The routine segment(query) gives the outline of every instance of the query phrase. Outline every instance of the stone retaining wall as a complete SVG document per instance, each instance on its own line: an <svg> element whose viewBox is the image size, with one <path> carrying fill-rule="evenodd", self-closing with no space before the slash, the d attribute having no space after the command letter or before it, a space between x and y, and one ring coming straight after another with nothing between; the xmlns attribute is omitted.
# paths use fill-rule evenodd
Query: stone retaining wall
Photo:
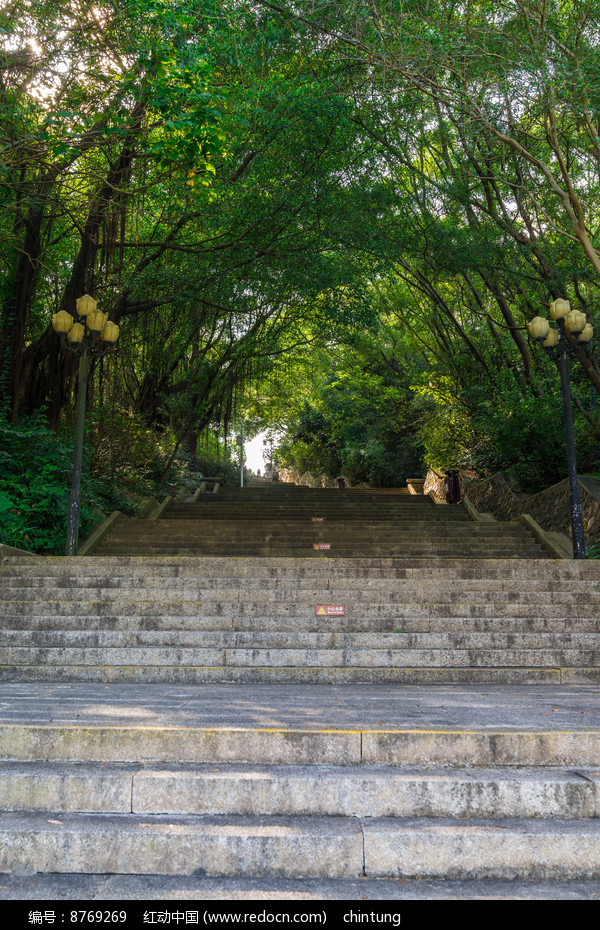
<svg viewBox="0 0 600 930"><path fill-rule="evenodd" d="M281 482L292 483L296 485L317 488L332 488L336 487L336 482L328 478L324 475L320 475L316 476L308 472L302 473L295 469L291 468L282 468L279 472Z"/></svg>
<svg viewBox="0 0 600 930"><path fill-rule="evenodd" d="M444 487L444 476L439 474L433 470L429 469L426 476L423 491L425 495L429 494L439 503L445 503L446 501Z"/></svg>
<svg viewBox="0 0 600 930"><path fill-rule="evenodd" d="M521 514L527 513L546 531L570 534L569 481L565 479L553 486L533 495L516 495L509 486L501 472L480 481L461 473L461 489L478 511L492 514L496 519L504 521L516 520ZM592 478L579 478L579 487L586 539L595 541L600 535L600 482ZM429 469L424 488L424 493L431 493L438 502L444 502L444 476Z"/></svg>
<svg viewBox="0 0 600 930"><path fill-rule="evenodd" d="M301 473L292 468L282 468L279 473L281 481L291 483L302 486L317 488L337 488L337 480L328 478L326 475L315 475L307 472ZM368 482L362 482L354 484L346 477L346 487L363 488L368 488L372 487Z"/></svg>

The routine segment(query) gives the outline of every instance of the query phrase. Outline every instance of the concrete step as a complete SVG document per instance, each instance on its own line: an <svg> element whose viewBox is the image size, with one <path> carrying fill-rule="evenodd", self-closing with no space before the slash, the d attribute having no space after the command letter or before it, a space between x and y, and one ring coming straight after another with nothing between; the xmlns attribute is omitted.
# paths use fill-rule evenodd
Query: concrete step
<svg viewBox="0 0 600 930"><path fill-rule="evenodd" d="M0 819L0 870L41 872L183 874L263 876L340 878L420 876L438 878L597 880L600 876L600 820L519 818L483 820L323 817L290 817L155 815L60 814L49 818L46 812L5 813Z"/></svg>
<svg viewBox="0 0 600 930"><path fill-rule="evenodd" d="M76 576L66 571L50 574L42 564L38 575L27 572L0 575L2 598L25 598L38 599L52 592L54 602L59 595L98 597L99 591L121 595L124 600L129 598L166 601L170 598L185 596L187 592L202 596L213 596L233 590L246 592L250 595L286 596L295 591L301 599L308 593L326 588L358 595L386 597L396 600L411 600L417 603L468 600L484 603L491 599L508 601L537 600L545 603L593 600L600 597L600 580L589 572L582 571L580 575L553 579L539 574L539 565L531 566L532 578L488 577L484 571L480 577L459 579L468 583L467 587L455 583L457 579L427 572L427 584L417 575L408 576L382 571L348 573L344 571L333 572L330 563L305 560L302 574L296 571L295 563L270 563L272 568L266 572L257 564L254 574L237 573L238 561L231 562L231 574L219 574L220 560L192 559L198 566L198 574L171 574L160 565L153 567L140 557L141 564L127 572L102 571L102 564L87 568ZM208 572L213 563L216 570L212 577Z"/></svg>
<svg viewBox="0 0 600 930"><path fill-rule="evenodd" d="M308 559L291 560L287 569L277 569L270 560L216 558L212 560L125 559L93 557L86 559L15 559L4 561L0 576L6 583L0 608L5 635L0 650L0 678L5 681L68 681L240 682L387 683L594 682L600 680L600 588L597 568L588 562L576 567L535 559L528 574L521 559L513 569L503 561L483 560L478 570L466 561L428 563L426 571L419 570L415 561L357 559L354 574L351 560L311 566ZM344 616L317 616L317 605L344 605Z"/></svg>
<svg viewBox="0 0 600 930"><path fill-rule="evenodd" d="M543 769L507 767L464 769L418 767L291 765L153 765L73 763L13 763L0 763L0 794L4 811L39 811L99 813L173 814L296 815L366 817L537 818L589 819L600 816L600 774L584 767L578 771L547 767Z"/></svg>
<svg viewBox="0 0 600 930"><path fill-rule="evenodd" d="M283 725L270 704L279 698L272 688L214 686L208 693L220 695L219 706L207 705L198 720L198 690L187 688L148 688L146 701L138 689L116 684L115 689L86 686L35 689L36 699L28 701L29 688L17 705L29 707L26 715L12 713L0 723L0 762L43 762L160 763L290 765L467 767L472 775L475 768L502 767L566 767L579 771L600 769L600 729L584 726L589 718L580 716L579 707L597 706L597 692L588 686L575 703L577 714L570 714L564 686L559 694L530 689L547 711L540 715L534 706L530 712L518 689L509 689L507 699L490 722L490 703L503 702L503 687L492 687L492 698L466 688L458 690L458 709L464 705L464 714L439 710L433 727L427 723L432 718L427 705L407 726L390 725L389 712L395 701L385 703L387 689L380 689L374 713L358 716L358 707L348 717L343 708L367 701L366 688L355 688L341 708L327 704L327 695L317 691L323 711L317 716L314 692L307 705L314 713L296 713L290 725ZM281 698L288 711L304 698L305 689L287 688ZM394 689L403 710L398 719L409 715L412 700L404 689ZM453 701L452 689L436 688L434 700ZM254 703L248 707L239 695L254 694ZM473 718L473 730L458 724L465 717ZM417 689L421 701L427 702L428 688ZM343 690L335 690L336 700L346 699ZM558 701L559 716L550 713ZM66 713L70 720L61 722L61 713ZM3 686L5 699L10 686ZM169 707L182 709L169 714Z"/></svg>
<svg viewBox="0 0 600 930"><path fill-rule="evenodd" d="M377 490L361 493L316 490L306 493L293 488L283 488L274 494L267 494L264 488L226 490L223 494L207 495L197 502L171 502L158 520L118 520L97 544L97 553L103 555L242 557L336 559L371 557L425 559L429 560L446 558L515 560L544 559L548 556L532 534L519 524L474 523L463 506L449 507L438 506L429 498Z"/></svg>
<svg viewBox="0 0 600 930"><path fill-rule="evenodd" d="M21 602L53 603L117 601L135 603L202 602L206 604L242 601L265 605L289 601L289 605L310 605L314 597L320 597L326 592L345 597L354 604L406 604L438 606L469 603L477 607L491 604L538 604L545 608L554 604L581 606L600 603L600 589L598 585L583 581L552 590L530 588L483 581L473 588L447 583L438 584L433 577L429 585L402 582L391 579L346 579L330 578L325 571L320 577L294 578L293 573L287 579L246 578L213 579L212 583L203 579L172 579L150 576L147 583L142 579L87 578L83 575L75 581L64 577L56 585L51 578L46 585L30 583L28 579L10 579L13 583L2 585L2 604Z"/></svg>
<svg viewBox="0 0 600 930"><path fill-rule="evenodd" d="M418 576L403 577L392 572L362 573L333 572L328 562L315 563L304 558L305 568L302 574L298 573L294 562L272 563L272 572L261 571L259 565L253 575L236 572L237 562L233 562L231 575L222 575L217 570L212 578L208 573L211 565L221 566L217 556L209 561L193 559L200 566L198 574L172 575L158 566L153 570L144 560L137 570L121 574L113 572L85 571L73 576L69 572L33 575L28 572L0 576L1 592L6 597L24 596L38 598L49 593L55 595L89 593L91 597L97 596L99 589L138 598L146 593L148 598L178 596L187 591L214 595L231 589L257 593L272 594L296 591L302 596L305 592L325 587L355 593L370 592L380 597L386 595L396 599L411 598L417 602L448 599L456 601L467 596L483 601L490 596L512 600L540 598L547 601L600 597L600 581L589 573L582 572L580 576L554 580L538 575L539 565L532 566L532 578L490 578L483 571L480 577L463 579L468 585L457 584L455 579L429 573L427 585Z"/></svg>
<svg viewBox="0 0 600 930"><path fill-rule="evenodd" d="M120 632L133 635L144 632L166 634L213 635L221 631L242 635L249 633L255 636L295 633L299 635L388 635L400 631L404 634L495 634L506 637L534 636L538 633L569 637L576 623L577 634L600 634L600 618L583 615L583 611L564 613L554 617L536 616L471 616L456 614L450 617L446 612L430 616L426 613L420 616L391 608L374 616L350 614L328 617L325 625L322 617L315 616L314 608L302 614L290 610L284 622L280 613L271 615L264 612L214 615L207 613L198 614L196 604L190 606L166 605L161 613L155 614L161 605L148 605L145 614L142 605L131 605L127 611L122 606L115 612L100 603L98 613L90 613L85 605L57 605L61 610L53 613L40 607L39 613L5 615L1 621L7 637L13 631L33 631L78 633L84 630L94 633Z"/></svg>
<svg viewBox="0 0 600 930"><path fill-rule="evenodd" d="M295 668L307 670L313 668L345 668L349 675L358 675L362 669L435 668L546 668L565 667L580 668L597 667L600 674L600 650L552 647L522 648L499 648L476 646L464 648L401 647L391 648L264 648L256 644L246 648L190 647L165 644L140 646L103 646L99 648L61 644L55 647L15 646L0 646L0 666L34 665L132 667L150 666L177 667Z"/></svg>
<svg viewBox="0 0 600 930"><path fill-rule="evenodd" d="M395 539L408 541L412 540L426 542L431 534L440 534L445 538L460 541L467 535L464 526L452 525L441 527L431 523L416 524L412 527L407 524L382 525L359 522L355 525L334 521L320 523L304 522L260 522L232 520L194 520L184 521L162 520L143 527L133 521L120 523L108 534L108 538L128 538L137 536L150 539L158 535L165 535L171 539L182 538L202 538L214 534L219 538L244 539L267 538L284 540L295 534L309 542L313 537L326 536L338 539L350 539L354 537L366 541ZM487 539L523 540L528 542L532 539L523 527L513 527L499 528L482 524L469 531L468 538Z"/></svg>
<svg viewBox="0 0 600 930"><path fill-rule="evenodd" d="M318 666L189 666L177 664L157 665L83 665L45 664L39 661L34 664L0 665L0 682L88 683L171 684L192 685L221 683L236 684L373 685L545 685L600 683L600 671L597 666L560 667L554 662L548 667L472 667Z"/></svg>
<svg viewBox="0 0 600 930"><path fill-rule="evenodd" d="M574 632L548 633L522 632L508 633L486 632L331 632L286 631L188 630L91 630L83 628L68 630L47 630L10 629L3 631L3 647L50 648L119 648L132 647L246 649L364 650L370 652L389 650L461 650L465 649L490 650L584 650L598 654L600 650L600 630L596 633Z"/></svg>
<svg viewBox="0 0 600 930"><path fill-rule="evenodd" d="M351 558L353 553L363 558L366 552L362 549L341 549L332 544L330 550L320 551L309 548L286 548L275 546L255 546L241 547L223 545L212 548L181 545L176 546L142 545L137 542L128 545L100 545L96 554L127 555L137 554L151 557L153 555L210 557L214 555L220 557L228 555L233 558L253 556L273 558L330 558ZM450 557L481 559L541 559L543 550L539 547L523 550L506 547L490 549L486 548L485 555L480 547L475 546L470 549L462 548L459 553L453 546L445 549L440 546L417 551L415 547L406 548L389 546L369 550L372 557L384 557L420 559L428 560L432 557L442 558L446 555Z"/></svg>
<svg viewBox="0 0 600 930"><path fill-rule="evenodd" d="M21 901L33 900L136 901L174 901L280 901L405 901L508 900L512 901L585 900L592 901L600 897L600 882L568 881L475 880L371 879L363 876L360 880L260 878L208 878L197 875L174 876L168 875L126 875L43 873L10 876L10 880L0 885L0 899Z"/></svg>
<svg viewBox="0 0 600 930"><path fill-rule="evenodd" d="M62 814L49 818L47 813L7 813L0 817L0 872L31 871L35 872L185 874L201 871L204 875L263 875L360 878L363 874L363 847L360 823L351 818L301 817L166 816L86 814Z"/></svg>
<svg viewBox="0 0 600 930"><path fill-rule="evenodd" d="M600 875L600 820L580 821L575 820L499 819L494 821L472 820L465 822L446 819L419 820L382 818L363 822L365 865L366 874L372 876L418 876L450 879L467 878L526 878L530 880L567 879L593 879Z"/></svg>
<svg viewBox="0 0 600 930"><path fill-rule="evenodd" d="M253 557L237 560L213 558L209 563L197 557L183 557L175 561L169 557L104 557L100 559L93 555L84 557L64 557L60 556L7 558L0 562L0 577L3 581L11 578L110 577L121 578L170 577L203 579L234 578L252 579L265 576L272 579L291 578L302 580L309 577L331 577L363 581L388 578L394 582L412 580L426 591L432 583L454 587L465 582L473 582L489 579L496 585L503 582L561 585L565 583L600 581L600 560L540 560L534 565L483 559L475 564L469 560L451 559L433 559L425 569L420 560L377 558L362 558L318 564L304 557L284 565L265 559Z"/></svg>
<svg viewBox="0 0 600 930"><path fill-rule="evenodd" d="M312 548L313 544L321 542L329 543L335 550L365 547L381 549L389 546L406 548L410 551L427 551L442 548L461 551L470 551L481 544L491 549L502 548L516 549L536 547L536 543L528 537L516 535L511 537L499 535L489 535L482 537L475 534L467 539L459 537L453 539L449 535L419 539L412 535L391 534L379 534L375 536L364 536L350 532L344 535L321 532L316 533L290 532L279 536L262 529L254 534L228 533L214 533L201 529L188 533L184 531L160 533L157 529L150 533L116 531L107 537L105 545L120 546L137 542L142 546L156 546L163 542L166 547L181 546L219 548L223 547L274 546L296 549L305 547Z"/></svg>
<svg viewBox="0 0 600 930"><path fill-rule="evenodd" d="M600 682L600 670L596 664L562 665L557 661L543 663L539 654L528 664L446 665L431 663L421 666L411 660L399 666L384 660L370 664L337 665L329 660L320 664L250 664L202 664L203 655L199 655L196 661L182 662L179 655L157 653L146 654L143 662L137 664L115 661L119 657L82 655L68 658L41 654L13 657L13 662L0 665L0 682L111 683L152 683L188 685L225 683L236 684L375 685L453 685L485 685L584 684Z"/></svg>
<svg viewBox="0 0 600 930"><path fill-rule="evenodd" d="M208 523L219 525L236 523L242 527L254 524L272 525L297 524L301 526L319 526L322 520L326 527L333 524L388 528L403 526L408 530L426 525L445 529L452 528L465 530L467 526L497 529L511 524L487 523L476 524L464 512L456 517L427 510L400 511L387 507L369 511L310 507L303 510L296 508L235 508L216 505L195 510L177 512L170 508L157 520L120 520L116 526L132 524L141 527L142 522L150 526L177 523L183 526Z"/></svg>
<svg viewBox="0 0 600 930"><path fill-rule="evenodd" d="M241 629L245 629L245 618L264 618L269 627L279 617L282 630L290 629L284 618L304 624L313 617L319 604L337 604L344 607L346 617L352 617L357 624L356 631L368 630L373 621L387 618L391 621L402 618L422 622L414 630L429 630L432 622L436 622L436 629L441 628L441 620L462 617L473 619L495 618L504 619L532 618L553 620L597 617L598 600L571 604L567 601L551 604L494 600L487 603L437 602L392 601L374 596L369 600L343 591L330 591L325 588L297 598L286 599L283 595L261 598L242 593L237 597L183 597L169 602L153 601L137 602L127 597L107 597L100 600L89 600L75 592L66 600L45 602L31 597L0 602L0 615L13 627L23 617L25 629L36 617L75 617L79 616L119 618L142 618L146 617L169 618L190 617L191 629L195 629L194 619L206 621L201 626L210 628L211 617L218 621L216 629L223 628L223 619L231 621L225 627L234 626L238 617ZM332 618L320 618L317 629L341 629L328 626Z"/></svg>

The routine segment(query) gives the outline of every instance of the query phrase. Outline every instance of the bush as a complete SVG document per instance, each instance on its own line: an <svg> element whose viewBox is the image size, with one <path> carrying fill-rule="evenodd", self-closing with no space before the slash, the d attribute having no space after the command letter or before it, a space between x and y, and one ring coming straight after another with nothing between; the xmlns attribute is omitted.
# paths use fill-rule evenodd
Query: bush
<svg viewBox="0 0 600 930"><path fill-rule="evenodd" d="M509 471L523 491L534 493L552 485L567 476L566 444L564 426L562 400L559 395L548 395L538 398L514 393L499 394L493 404L483 405L474 418L474 425L482 440L478 444L473 457L473 464L480 469L490 472L501 470ZM577 462L579 471L583 471L589 463L593 438L588 423L577 417L574 424Z"/></svg>
<svg viewBox="0 0 600 930"><path fill-rule="evenodd" d="M39 414L14 425L0 419L0 542L35 552L59 552L65 544L67 514L72 472L73 443L57 437L47 428L43 415Z"/></svg>
<svg viewBox="0 0 600 930"><path fill-rule="evenodd" d="M73 438L57 435L48 428L43 413L38 413L14 425L0 418L0 542L35 553L63 554L65 545L69 497L72 483L73 451ZM120 488L91 478L84 467L81 488L80 535L85 535L104 514L116 509L130 514L135 511L136 501L121 492Z"/></svg>

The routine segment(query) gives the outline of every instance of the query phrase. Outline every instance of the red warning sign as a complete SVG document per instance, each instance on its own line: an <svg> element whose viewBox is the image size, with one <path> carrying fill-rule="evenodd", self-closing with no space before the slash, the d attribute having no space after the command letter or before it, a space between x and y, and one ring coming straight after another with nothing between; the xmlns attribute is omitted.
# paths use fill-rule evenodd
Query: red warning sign
<svg viewBox="0 0 600 930"><path fill-rule="evenodd" d="M345 605L316 605L316 616L345 616Z"/></svg>
<svg viewBox="0 0 600 930"><path fill-rule="evenodd" d="M313 545L313 549L316 550L330 550L331 548L331 544L327 543L314 543Z"/></svg>

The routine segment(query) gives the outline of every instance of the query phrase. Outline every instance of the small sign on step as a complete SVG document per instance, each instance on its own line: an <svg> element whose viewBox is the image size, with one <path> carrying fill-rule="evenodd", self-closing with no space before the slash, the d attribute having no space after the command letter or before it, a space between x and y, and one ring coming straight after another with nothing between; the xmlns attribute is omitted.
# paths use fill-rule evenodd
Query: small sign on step
<svg viewBox="0 0 600 930"><path fill-rule="evenodd" d="M331 548L331 544L327 543L314 543L313 545L313 549L316 550L330 550Z"/></svg>
<svg viewBox="0 0 600 930"><path fill-rule="evenodd" d="M345 605L316 605L316 616L345 616Z"/></svg>
<svg viewBox="0 0 600 930"><path fill-rule="evenodd" d="M311 520L313 522L323 522L325 518L321 517L312 517Z"/></svg>

